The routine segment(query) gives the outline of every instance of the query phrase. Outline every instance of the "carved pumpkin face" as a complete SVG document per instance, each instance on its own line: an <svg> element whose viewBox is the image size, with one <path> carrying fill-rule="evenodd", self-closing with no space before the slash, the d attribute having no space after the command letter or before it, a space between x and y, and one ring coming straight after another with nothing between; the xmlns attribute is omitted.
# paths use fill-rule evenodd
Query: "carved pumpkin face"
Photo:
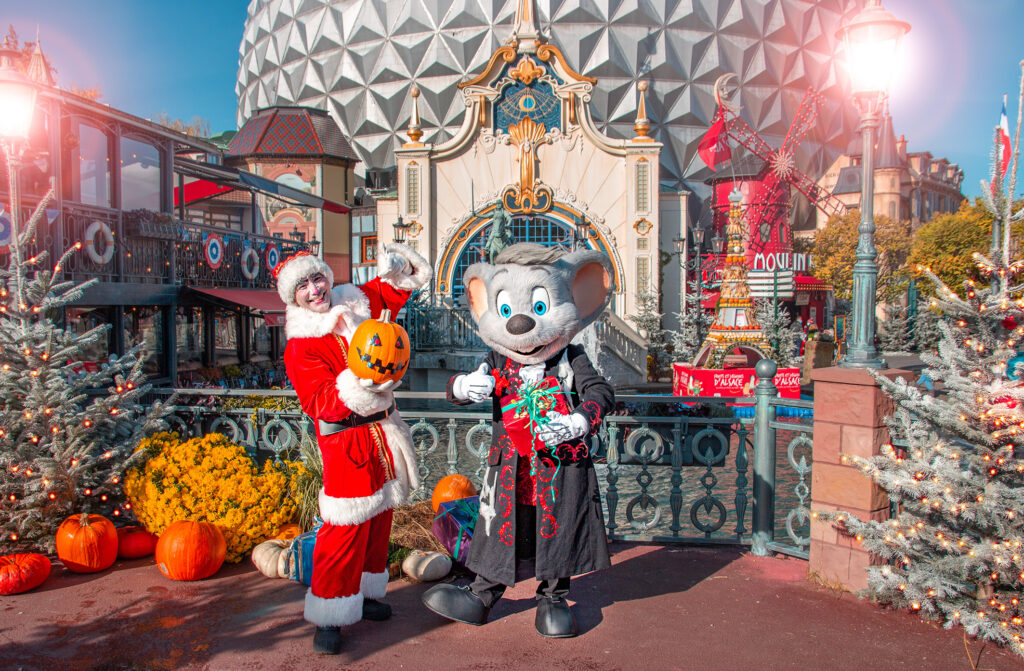
<svg viewBox="0 0 1024 671"><path fill-rule="evenodd" d="M383 310L380 320L368 319L361 323L352 337L348 351L348 366L358 378L369 379L378 384L391 380L398 382L407 371L410 358L410 343L408 334L403 327L390 321L390 310Z"/></svg>

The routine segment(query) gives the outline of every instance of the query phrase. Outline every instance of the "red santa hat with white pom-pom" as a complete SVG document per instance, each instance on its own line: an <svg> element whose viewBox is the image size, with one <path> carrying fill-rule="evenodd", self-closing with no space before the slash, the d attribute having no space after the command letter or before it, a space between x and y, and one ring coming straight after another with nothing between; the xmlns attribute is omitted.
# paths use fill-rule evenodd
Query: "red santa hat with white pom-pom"
<svg viewBox="0 0 1024 671"><path fill-rule="evenodd" d="M303 280L315 274L322 274L327 278L329 287L333 286L334 278L333 271L322 259L308 251L300 251L277 264L273 270L273 274L277 281L277 290L282 301L287 305L296 306L295 296L296 290Z"/></svg>

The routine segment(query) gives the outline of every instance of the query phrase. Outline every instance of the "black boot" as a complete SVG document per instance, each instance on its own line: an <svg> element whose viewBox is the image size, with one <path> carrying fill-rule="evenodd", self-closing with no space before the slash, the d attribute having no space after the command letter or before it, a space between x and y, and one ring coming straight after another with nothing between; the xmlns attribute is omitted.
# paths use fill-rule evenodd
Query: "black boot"
<svg viewBox="0 0 1024 671"><path fill-rule="evenodd" d="M383 621L389 619L392 614L392 609L390 605L374 599L364 599L362 609L362 618L366 620L377 621Z"/></svg>
<svg viewBox="0 0 1024 671"><path fill-rule="evenodd" d="M317 654L330 655L336 655L340 653L341 649L342 640L339 627L334 626L330 627L318 627L316 629L313 640L313 646L314 650Z"/></svg>
<svg viewBox="0 0 1024 671"><path fill-rule="evenodd" d="M578 633L577 623L568 603L562 597L539 597L535 619L535 626L538 633L542 636L556 638L566 638L575 637Z"/></svg>
<svg viewBox="0 0 1024 671"><path fill-rule="evenodd" d="M450 584L438 584L426 591L422 597L423 604L433 612L452 620L477 626L485 624L488 618L490 608L485 606L481 599L470 590L468 586L460 587Z"/></svg>

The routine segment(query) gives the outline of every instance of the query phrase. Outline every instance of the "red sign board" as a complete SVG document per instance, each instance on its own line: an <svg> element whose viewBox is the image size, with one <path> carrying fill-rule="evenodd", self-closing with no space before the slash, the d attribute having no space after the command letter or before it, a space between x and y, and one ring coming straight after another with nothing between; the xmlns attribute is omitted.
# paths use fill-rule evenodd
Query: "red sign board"
<svg viewBox="0 0 1024 671"><path fill-rule="evenodd" d="M757 377L754 368L707 369L703 368L693 368L685 364L674 363L673 368L673 394L679 396L710 397L732 397L753 396L754 387L757 383ZM783 398L800 398L800 382L801 372L799 368L779 369L773 380Z"/></svg>

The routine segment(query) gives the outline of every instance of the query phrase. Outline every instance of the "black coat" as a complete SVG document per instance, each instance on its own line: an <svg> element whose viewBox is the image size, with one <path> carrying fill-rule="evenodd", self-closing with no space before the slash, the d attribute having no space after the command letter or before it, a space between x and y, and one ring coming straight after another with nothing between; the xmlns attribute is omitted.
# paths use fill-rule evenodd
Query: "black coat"
<svg viewBox="0 0 1024 671"><path fill-rule="evenodd" d="M535 574L538 579L547 580L582 574L610 566L598 481L589 450L589 436L597 431L603 417L614 408L614 392L610 384L596 372L582 347L571 345L546 362L546 376L558 377L559 364L565 351L571 370L570 401L574 412L586 416L591 428L587 437L538 452ZM500 405L500 395L496 392L492 399L493 438L480 497L481 511L476 524L467 562L468 568L490 580L511 586L515 583L516 495L516 476L519 457L507 436ZM520 365L491 350L485 360L492 369L503 371L514 387L519 383L518 370ZM448 398L458 404L452 394L453 377L448 386Z"/></svg>

